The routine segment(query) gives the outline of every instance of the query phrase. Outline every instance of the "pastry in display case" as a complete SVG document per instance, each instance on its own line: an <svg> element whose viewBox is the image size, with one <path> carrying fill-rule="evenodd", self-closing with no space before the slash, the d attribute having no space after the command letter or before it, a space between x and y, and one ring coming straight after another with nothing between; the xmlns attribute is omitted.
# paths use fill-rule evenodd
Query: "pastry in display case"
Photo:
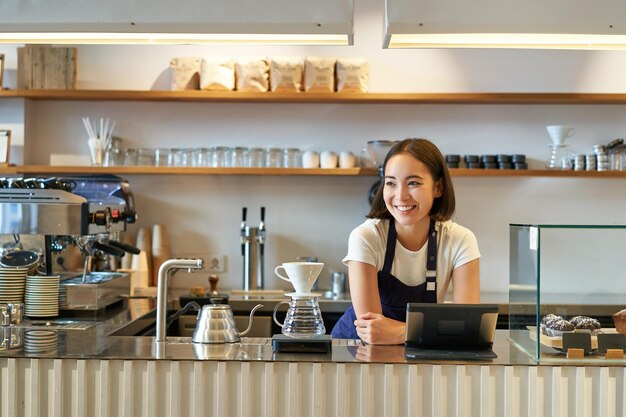
<svg viewBox="0 0 626 417"><path fill-rule="evenodd" d="M626 266L624 262L624 249L626 245L626 225L545 225L511 224L510 230L509 289L509 339L513 347L540 363L568 363L576 350L582 354L576 360L594 363L612 361L626 362L624 351L626 347Z"/></svg>

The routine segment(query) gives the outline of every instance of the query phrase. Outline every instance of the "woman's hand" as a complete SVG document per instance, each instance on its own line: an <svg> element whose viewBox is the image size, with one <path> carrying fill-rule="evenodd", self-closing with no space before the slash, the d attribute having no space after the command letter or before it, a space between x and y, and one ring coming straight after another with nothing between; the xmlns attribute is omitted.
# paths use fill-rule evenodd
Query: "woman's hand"
<svg viewBox="0 0 626 417"><path fill-rule="evenodd" d="M357 317L354 323L359 337L366 343L376 345L392 345L405 343L405 323L385 317L381 314L368 312Z"/></svg>

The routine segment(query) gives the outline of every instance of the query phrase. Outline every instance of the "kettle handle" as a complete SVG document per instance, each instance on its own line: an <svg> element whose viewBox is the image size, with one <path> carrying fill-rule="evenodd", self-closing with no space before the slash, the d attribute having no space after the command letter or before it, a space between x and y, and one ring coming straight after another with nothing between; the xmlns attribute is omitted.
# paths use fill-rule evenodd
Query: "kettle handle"
<svg viewBox="0 0 626 417"><path fill-rule="evenodd" d="M258 304L252 309L250 314L248 327L247 328L245 331L239 333L239 336L243 336L247 334L251 329L253 324L253 317L256 310L263 307L263 305L262 304Z"/></svg>
<svg viewBox="0 0 626 417"><path fill-rule="evenodd" d="M273 312L273 319L276 324L282 328L284 327L284 323L279 323L276 317L276 314L279 307L280 306L283 304L289 304L289 302L283 301L282 301L277 304L276 305Z"/></svg>

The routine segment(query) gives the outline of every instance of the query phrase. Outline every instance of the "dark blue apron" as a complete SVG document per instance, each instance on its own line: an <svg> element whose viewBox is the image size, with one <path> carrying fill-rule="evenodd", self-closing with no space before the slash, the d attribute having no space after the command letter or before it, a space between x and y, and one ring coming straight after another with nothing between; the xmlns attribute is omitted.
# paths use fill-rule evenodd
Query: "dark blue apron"
<svg viewBox="0 0 626 417"><path fill-rule="evenodd" d="M430 221L427 252L426 281L422 284L415 286L406 285L390 273L392 267L397 238L394 219L390 219L384 264L383 269L377 273L377 281L381 302L383 316L403 322L406 322L406 304L410 302L429 303L437 303L436 267L437 251L437 233L434 219ZM331 333L332 338L359 339L354 324L356 318L354 308L350 306L335 325Z"/></svg>

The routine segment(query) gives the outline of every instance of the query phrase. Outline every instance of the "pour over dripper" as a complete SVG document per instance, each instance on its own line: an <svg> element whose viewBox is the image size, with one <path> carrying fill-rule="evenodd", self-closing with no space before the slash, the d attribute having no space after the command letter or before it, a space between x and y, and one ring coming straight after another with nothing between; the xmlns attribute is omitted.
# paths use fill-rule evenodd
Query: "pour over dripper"
<svg viewBox="0 0 626 417"><path fill-rule="evenodd" d="M575 131L573 127L562 125L550 125L545 127L546 128L554 146L563 146L566 138L574 135Z"/></svg>

